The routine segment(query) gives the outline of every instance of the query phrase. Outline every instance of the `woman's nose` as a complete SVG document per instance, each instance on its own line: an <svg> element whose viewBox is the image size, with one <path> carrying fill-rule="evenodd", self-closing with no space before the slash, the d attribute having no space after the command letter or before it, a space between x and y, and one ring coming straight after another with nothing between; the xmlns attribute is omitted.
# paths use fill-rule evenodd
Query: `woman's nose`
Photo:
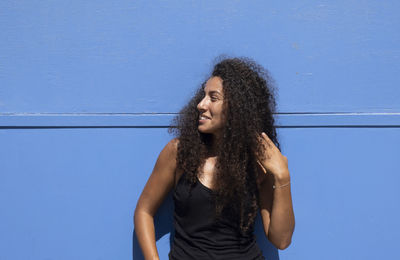
<svg viewBox="0 0 400 260"><path fill-rule="evenodd" d="M205 100L204 99L202 100L198 103L197 108L199 111L205 111L206 110L205 105Z"/></svg>

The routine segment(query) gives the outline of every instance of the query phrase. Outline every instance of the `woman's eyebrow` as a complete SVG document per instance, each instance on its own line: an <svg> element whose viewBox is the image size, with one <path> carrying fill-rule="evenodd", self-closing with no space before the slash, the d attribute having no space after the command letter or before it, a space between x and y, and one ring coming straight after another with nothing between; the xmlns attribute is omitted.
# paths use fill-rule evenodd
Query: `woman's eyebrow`
<svg viewBox="0 0 400 260"><path fill-rule="evenodd" d="M213 94L217 94L221 95L222 94L218 91L216 90L213 90L209 91L210 96L211 95Z"/></svg>

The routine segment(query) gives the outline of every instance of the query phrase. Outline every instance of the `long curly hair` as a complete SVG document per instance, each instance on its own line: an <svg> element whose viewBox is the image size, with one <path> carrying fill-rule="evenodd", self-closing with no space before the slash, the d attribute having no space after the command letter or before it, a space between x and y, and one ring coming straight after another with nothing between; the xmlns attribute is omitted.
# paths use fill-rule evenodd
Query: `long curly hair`
<svg viewBox="0 0 400 260"><path fill-rule="evenodd" d="M268 71L254 61L246 57L234 58L227 58L221 55L216 60L210 77L220 77L222 81L224 97L224 107L226 115L226 123L223 129L223 135L220 145L216 148L215 179L214 192L216 219L221 220L222 212L227 212L229 216L235 216L235 222L239 228L240 233L245 236L253 232L254 222L259 206L258 187L256 182L258 171L257 158L263 154L263 147L259 140L261 132L265 132L279 149L279 144L273 117L276 107L274 82ZM192 185L196 183L199 171L204 164L207 157L207 152L211 145L212 135L198 132L198 124L199 112L196 105L204 98L204 81L189 102L174 119L168 132L173 133L179 140L177 158L177 167L184 172L184 176Z"/></svg>

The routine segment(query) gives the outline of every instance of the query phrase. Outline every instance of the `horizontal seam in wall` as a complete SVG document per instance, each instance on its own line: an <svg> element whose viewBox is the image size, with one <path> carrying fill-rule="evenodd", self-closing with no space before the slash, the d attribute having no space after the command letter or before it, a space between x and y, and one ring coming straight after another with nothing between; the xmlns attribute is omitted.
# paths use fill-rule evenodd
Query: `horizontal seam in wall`
<svg viewBox="0 0 400 260"><path fill-rule="evenodd" d="M31 128L29 129L42 128L167 128L172 124L174 117L178 115L177 113L0 113L0 128L6 129ZM322 113L314 112L289 112L273 114L278 128L308 128L365 127L369 128L374 127L400 127L400 113L381 113L343 112L326 112Z"/></svg>

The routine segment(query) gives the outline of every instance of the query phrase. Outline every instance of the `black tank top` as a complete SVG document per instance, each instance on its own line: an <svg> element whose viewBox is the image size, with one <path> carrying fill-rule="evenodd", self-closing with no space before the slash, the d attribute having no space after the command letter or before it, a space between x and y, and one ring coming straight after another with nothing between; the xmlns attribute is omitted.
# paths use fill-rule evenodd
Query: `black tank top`
<svg viewBox="0 0 400 260"><path fill-rule="evenodd" d="M237 227L229 216L222 215L222 221L216 222L213 196L213 191L201 183L198 179L190 192L190 183L186 180L185 176L181 176L174 190L173 197L175 209L174 212L174 221L175 233L173 243L169 255L169 260L209 260L213 259L218 260L264 260L262 253L256 242L253 232L251 232L249 236L244 236L240 234ZM250 228L253 231L254 222Z"/></svg>

